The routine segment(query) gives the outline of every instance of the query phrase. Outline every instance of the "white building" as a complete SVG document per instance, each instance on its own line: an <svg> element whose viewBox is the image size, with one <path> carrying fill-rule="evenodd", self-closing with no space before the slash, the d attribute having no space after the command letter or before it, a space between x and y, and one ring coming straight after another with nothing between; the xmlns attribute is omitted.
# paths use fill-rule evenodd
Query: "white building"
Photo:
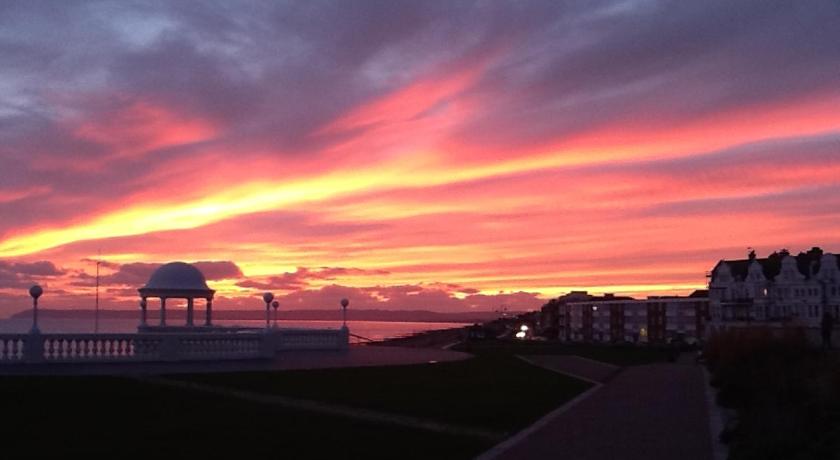
<svg viewBox="0 0 840 460"><path fill-rule="evenodd" d="M766 258L757 258L753 251L746 260L721 260L710 273L709 292L712 329L738 324L755 322L796 324L810 328L819 328L823 313L829 313L837 319L840 314L840 268L837 257L818 248L792 256L785 250L775 252Z"/></svg>

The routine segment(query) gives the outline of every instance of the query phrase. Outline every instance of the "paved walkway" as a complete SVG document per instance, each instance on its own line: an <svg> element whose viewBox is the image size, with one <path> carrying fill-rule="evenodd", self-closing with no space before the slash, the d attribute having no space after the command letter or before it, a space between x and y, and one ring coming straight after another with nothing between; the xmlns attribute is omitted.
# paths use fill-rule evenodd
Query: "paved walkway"
<svg viewBox="0 0 840 460"><path fill-rule="evenodd" d="M604 383L617 374L622 369L618 366L572 355L528 355L519 357L529 363L557 372L565 374L583 380L589 381L595 383Z"/></svg>
<svg viewBox="0 0 840 460"><path fill-rule="evenodd" d="M472 356L468 354L449 350L369 346L351 346L348 350L298 351L290 351L278 352L273 360L251 360L229 361L164 363L62 363L36 364L0 364L0 375L161 375L165 374L289 370L398 365L417 364L433 361L439 362L461 360Z"/></svg>
<svg viewBox="0 0 840 460"><path fill-rule="evenodd" d="M610 459L642 460L657 459L712 460L712 449L702 368L689 364L663 364L627 367L586 398L564 411L493 458L538 460L543 459L605 460Z"/></svg>

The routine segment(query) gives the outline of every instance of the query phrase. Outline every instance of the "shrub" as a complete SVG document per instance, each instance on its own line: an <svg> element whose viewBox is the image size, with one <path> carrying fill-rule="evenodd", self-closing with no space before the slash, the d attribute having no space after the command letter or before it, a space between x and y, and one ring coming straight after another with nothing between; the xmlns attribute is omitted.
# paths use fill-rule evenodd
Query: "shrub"
<svg viewBox="0 0 840 460"><path fill-rule="evenodd" d="M840 459L840 378L840 365L837 355L810 349L802 329L776 330L761 328L751 328L726 331L712 338L707 344L705 353L712 376L712 383L719 388L718 404L738 410L738 426L720 435L730 442L730 460L761 459Z"/></svg>

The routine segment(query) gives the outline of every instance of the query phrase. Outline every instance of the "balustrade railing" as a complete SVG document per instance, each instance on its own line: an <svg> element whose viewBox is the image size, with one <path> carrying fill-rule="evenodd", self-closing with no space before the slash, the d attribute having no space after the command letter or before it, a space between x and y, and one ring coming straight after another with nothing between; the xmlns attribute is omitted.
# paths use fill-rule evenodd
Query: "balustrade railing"
<svg viewBox="0 0 840 460"><path fill-rule="evenodd" d="M24 349L26 342L27 334L5 334L0 336L0 362L21 362L24 358Z"/></svg>
<svg viewBox="0 0 840 460"><path fill-rule="evenodd" d="M227 332L104 334L51 333L47 334L0 334L0 364L27 362L77 362L188 361L269 358L278 350L291 349L344 349L348 343L347 330L275 329L243 332Z"/></svg>
<svg viewBox="0 0 840 460"><path fill-rule="evenodd" d="M304 349L333 349L346 347L349 339L348 335L341 330L323 330L287 329L281 331L279 335L279 343L277 348L281 350Z"/></svg>
<svg viewBox="0 0 840 460"><path fill-rule="evenodd" d="M135 334L45 334L41 335L43 347L43 357L45 361L67 362L88 361L107 361L111 360L120 361L131 360L135 357L134 344Z"/></svg>

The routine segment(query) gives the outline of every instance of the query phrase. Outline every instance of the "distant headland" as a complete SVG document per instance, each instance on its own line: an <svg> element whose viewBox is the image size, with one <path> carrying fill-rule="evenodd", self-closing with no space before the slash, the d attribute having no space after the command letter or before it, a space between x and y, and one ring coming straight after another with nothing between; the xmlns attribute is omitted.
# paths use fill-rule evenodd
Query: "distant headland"
<svg viewBox="0 0 840 460"><path fill-rule="evenodd" d="M394 310L362 309L360 310L348 310L348 320L363 321L418 322L446 322L479 323L499 318L499 313L494 311L452 312L436 312L425 310ZM290 321L297 320L310 320L341 321L341 311L335 310L290 310L278 312L278 319ZM53 319L80 319L93 318L95 314L94 309L46 309L39 312L42 318ZM222 320L260 320L265 318L265 309L250 309L248 310L222 310L214 311L214 318ZM134 310L108 310L102 309L100 313L100 319L136 319L138 313ZM182 319L186 317L186 310L172 310L166 315L173 319ZM32 313L28 309L10 315L9 319L30 318ZM518 312L508 312L508 314L514 315Z"/></svg>

